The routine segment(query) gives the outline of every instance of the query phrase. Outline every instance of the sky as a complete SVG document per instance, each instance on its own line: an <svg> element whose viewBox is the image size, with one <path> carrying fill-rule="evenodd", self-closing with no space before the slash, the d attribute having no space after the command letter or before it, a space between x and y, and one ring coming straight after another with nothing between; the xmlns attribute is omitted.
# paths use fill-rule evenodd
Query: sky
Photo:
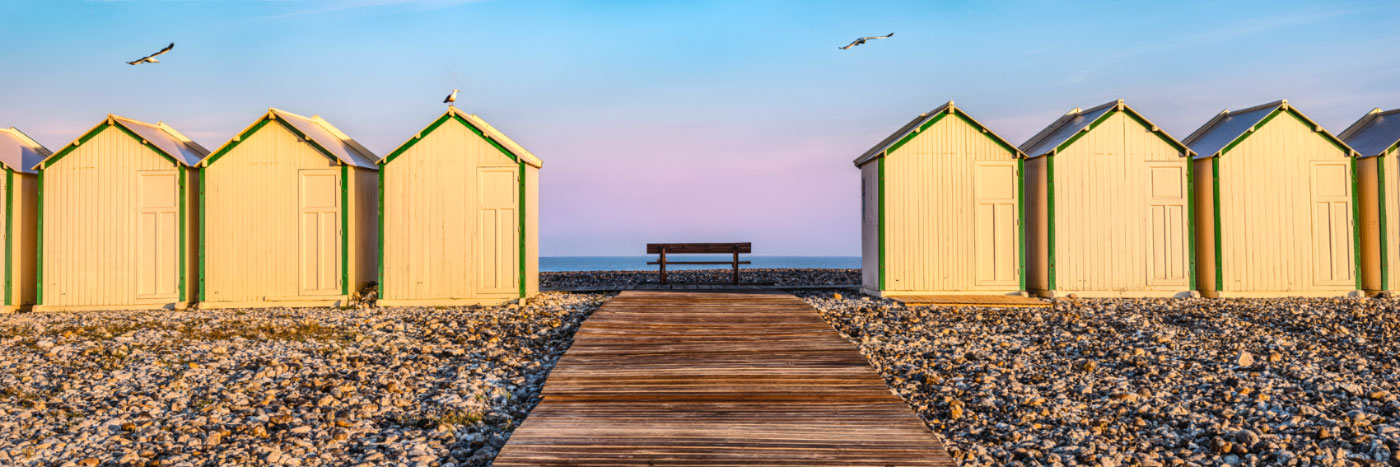
<svg viewBox="0 0 1400 467"><path fill-rule="evenodd" d="M917 115L949 100L1017 145L1073 107L1088 107L1121 98L1180 140L1220 111L1284 99L1336 134L1373 107L1400 108L1400 2L1186 1L786 1L318 0L0 0L0 59L0 126L16 126L52 149L67 144L110 114L166 123L211 149L221 146L271 107L323 117L382 157L443 113L442 97L460 87L459 108L480 115L545 161L541 176L540 243L544 256L641 255L647 242L751 241L756 255L859 256L859 172L850 161ZM156 65L124 65L174 41L177 47ZM855 37L891 33L894 37L838 51Z"/></svg>

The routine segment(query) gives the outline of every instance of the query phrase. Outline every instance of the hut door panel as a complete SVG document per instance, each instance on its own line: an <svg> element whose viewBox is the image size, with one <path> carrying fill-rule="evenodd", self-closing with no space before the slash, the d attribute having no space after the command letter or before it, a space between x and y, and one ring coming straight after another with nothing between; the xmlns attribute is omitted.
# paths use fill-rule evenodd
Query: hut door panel
<svg viewBox="0 0 1400 467"><path fill-rule="evenodd" d="M340 293L340 214L339 178L337 171L307 170L300 172L299 195L299 294L304 295L335 295Z"/></svg>
<svg viewBox="0 0 1400 467"><path fill-rule="evenodd" d="M1312 231L1314 250L1312 259L1315 285L1349 285L1354 283L1353 255L1352 248L1350 173L1347 163L1314 163L1311 168Z"/></svg>
<svg viewBox="0 0 1400 467"><path fill-rule="evenodd" d="M1017 285L1018 281L1017 261L1016 170L1014 162L982 162L975 166L974 188L975 192L975 212L976 286Z"/></svg>
<svg viewBox="0 0 1400 467"><path fill-rule="evenodd" d="M1148 211L1148 285L1170 285L1184 283L1187 279L1187 272L1186 192L1185 167L1179 164L1159 164L1149 166L1150 192Z"/></svg>
<svg viewBox="0 0 1400 467"><path fill-rule="evenodd" d="M476 264L477 290L483 293L518 293L518 270L519 246L516 175L514 169L479 169L477 187L478 215L474 249Z"/></svg>
<svg viewBox="0 0 1400 467"><path fill-rule="evenodd" d="M137 233L137 299L173 299L177 295L178 213L178 189L176 173L164 171L156 173L148 172L138 174Z"/></svg>

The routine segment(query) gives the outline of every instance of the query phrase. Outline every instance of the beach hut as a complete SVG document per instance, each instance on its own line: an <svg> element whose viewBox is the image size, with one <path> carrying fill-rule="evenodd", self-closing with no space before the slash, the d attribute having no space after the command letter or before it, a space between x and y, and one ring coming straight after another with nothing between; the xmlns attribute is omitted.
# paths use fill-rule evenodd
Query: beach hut
<svg viewBox="0 0 1400 467"><path fill-rule="evenodd" d="M1197 154L1194 161L1198 287L1205 296L1331 296L1351 294L1361 288L1357 245L1361 229L1353 221L1357 216L1354 150L1283 100L1236 111L1223 111L1189 136L1185 141Z"/></svg>
<svg viewBox="0 0 1400 467"><path fill-rule="evenodd" d="M0 129L0 167L5 171L0 180L0 190L4 197L0 207L4 212L0 217L4 223L3 228L5 241L4 252L4 283L3 306L0 310L5 312L25 309L35 304L36 228L38 188L36 173L33 167L51 154L49 150L16 128Z"/></svg>
<svg viewBox="0 0 1400 467"><path fill-rule="evenodd" d="M1400 167L1396 164L1400 156L1400 109L1385 111L1377 108L1365 115L1338 136L1358 153L1357 174L1359 184L1358 195L1363 229L1361 234L1363 277L1363 288L1367 291L1400 290L1391 269L1400 265Z"/></svg>
<svg viewBox="0 0 1400 467"><path fill-rule="evenodd" d="M351 296L372 283L376 267L377 157L319 116L307 117L272 108L199 165L202 173L200 247L201 307L345 306Z"/></svg>
<svg viewBox="0 0 1400 467"><path fill-rule="evenodd" d="M198 172L192 167L208 154L206 149L163 123L150 124L110 114L105 121L37 164L39 192L37 296L36 310L181 309L195 296L196 233Z"/></svg>
<svg viewBox="0 0 1400 467"><path fill-rule="evenodd" d="M380 303L386 305L435 305L499 303L538 294L538 176L542 161L476 115L451 107L440 117L379 162L380 174Z"/></svg>
<svg viewBox="0 0 1400 467"><path fill-rule="evenodd" d="M1076 294L1082 296L1172 296L1190 294L1192 284L1189 187L1191 150L1119 99L1087 110L1073 109L1020 146L1028 158L1026 163L1029 290L1041 296Z"/></svg>
<svg viewBox="0 0 1400 467"><path fill-rule="evenodd" d="M950 102L918 116L853 161L861 171L862 209L862 292L880 296L910 296L940 294L1017 294L1024 289L1023 272L1020 177L1023 153Z"/></svg>

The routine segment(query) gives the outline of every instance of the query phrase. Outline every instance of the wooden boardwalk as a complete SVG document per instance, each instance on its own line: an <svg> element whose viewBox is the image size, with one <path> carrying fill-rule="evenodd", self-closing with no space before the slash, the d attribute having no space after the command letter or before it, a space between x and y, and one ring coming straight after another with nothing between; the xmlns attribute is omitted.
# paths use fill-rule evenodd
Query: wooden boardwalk
<svg viewBox="0 0 1400 467"><path fill-rule="evenodd" d="M772 291L713 292L627 291L609 301L583 324L572 346L554 368L543 389L543 399L512 436L495 461L495 466L748 466L771 465L810 466L948 466L955 465L934 435L898 397L894 396L855 347L837 334L810 306L790 294Z"/></svg>

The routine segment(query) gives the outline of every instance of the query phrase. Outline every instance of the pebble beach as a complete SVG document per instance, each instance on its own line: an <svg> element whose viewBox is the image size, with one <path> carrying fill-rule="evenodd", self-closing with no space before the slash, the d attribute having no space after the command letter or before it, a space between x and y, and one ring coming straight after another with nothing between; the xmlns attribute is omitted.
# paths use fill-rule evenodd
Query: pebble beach
<svg viewBox="0 0 1400 467"><path fill-rule="evenodd" d="M32 313L0 315L0 466L331 465L480 466L487 465L535 403L545 376L569 345L579 325L608 295L547 293L520 305L495 307L294 309Z"/></svg>
<svg viewBox="0 0 1400 467"><path fill-rule="evenodd" d="M964 308L910 307L861 296L839 296L845 291L797 292L864 354L890 385L944 441L962 466L1007 465L1247 465L1396 466L1400 460L1400 299L1059 299L1052 308Z"/></svg>

